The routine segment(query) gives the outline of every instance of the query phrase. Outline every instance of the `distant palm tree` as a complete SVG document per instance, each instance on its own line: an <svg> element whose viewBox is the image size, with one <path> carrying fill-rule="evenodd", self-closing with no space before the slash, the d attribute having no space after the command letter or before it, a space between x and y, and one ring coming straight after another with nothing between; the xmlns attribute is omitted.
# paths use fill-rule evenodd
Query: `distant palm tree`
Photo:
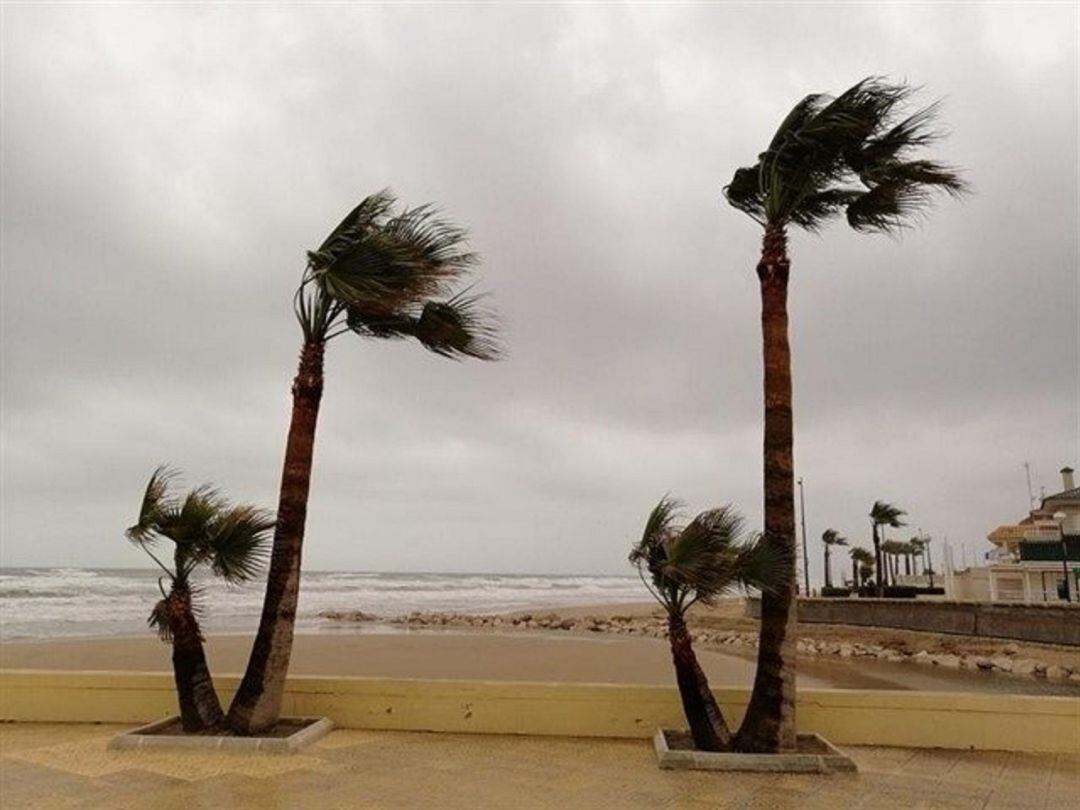
<svg viewBox="0 0 1080 810"><path fill-rule="evenodd" d="M482 296L458 288L479 258L466 247L466 231L446 221L430 206L395 211L396 199L387 190L365 198L308 257L307 265L292 300L303 338L298 371L292 386L292 416L286 445L275 533L261 621L246 671L229 712L228 725L240 733L252 733L272 726L278 720L291 651L299 587L301 557L317 420L323 386L323 360L326 343L348 332L363 338L386 339L414 338L425 348L444 357L495 360L500 354L493 322L481 305Z"/></svg>
<svg viewBox="0 0 1080 810"><path fill-rule="evenodd" d="M783 579L783 570L757 538L746 534L742 517L730 505L703 512L686 525L678 526L680 503L665 496L650 513L641 540L633 547L629 559L636 566L644 584L668 614L669 638L683 709L696 747L704 751L721 751L731 748L732 736L695 655L686 622L686 611L696 603L708 604L736 587L753 588L768 592Z"/></svg>
<svg viewBox="0 0 1080 810"><path fill-rule="evenodd" d="M894 541L890 540L881 542L881 550L886 560L886 568L889 573L889 584L895 586L899 575L900 561L909 551L907 544L901 541Z"/></svg>
<svg viewBox="0 0 1080 810"><path fill-rule="evenodd" d="M872 572L875 559L872 553L861 547L854 547L849 552L852 562L852 576L854 588L858 589L862 587L867 575L867 571Z"/></svg>
<svg viewBox="0 0 1080 810"><path fill-rule="evenodd" d="M882 538L878 527L888 527L898 528L907 525L900 519L906 515L905 511L886 502L876 500L869 514L872 523L876 576L876 589L878 598L883 597L887 570L882 553Z"/></svg>
<svg viewBox="0 0 1080 810"><path fill-rule="evenodd" d="M902 109L913 93L907 86L868 77L835 98L820 94L809 95L792 108L754 165L737 169L724 192L729 203L752 218L765 230L757 272L761 292L764 379L764 539L789 561L789 583L774 596L763 597L757 672L747 714L739 734L746 750L773 751L795 747L795 531L791 370L787 307L789 268L786 231L790 225L817 232L829 220L842 213L855 231L895 233L911 223L925 210L935 190L958 196L966 188L955 170L939 162L914 157L913 153L935 141L935 104L907 114Z"/></svg>
<svg viewBox="0 0 1080 810"><path fill-rule="evenodd" d="M911 551L912 563L912 573L916 576L920 574L920 565L925 572L925 549L923 541L920 536L913 536L908 542Z"/></svg>
<svg viewBox="0 0 1080 810"><path fill-rule="evenodd" d="M163 573L157 582L163 597L153 608L147 622L173 649L172 659L182 725L185 731L201 731L220 727L225 718L207 665L199 623L198 589L192 582L192 575L199 567L206 567L230 584L246 582L257 574L264 560L268 535L275 523L272 513L249 505L231 505L213 488L205 485L193 489L183 498L172 496L167 490L176 473L163 465L153 473L146 488L136 523L125 534L156 563ZM154 552L156 545L162 539L173 543L171 567Z"/></svg>
<svg viewBox="0 0 1080 810"><path fill-rule="evenodd" d="M831 588L830 551L832 546L846 546L848 541L835 530L830 528L823 532L822 537L824 548L825 588Z"/></svg>

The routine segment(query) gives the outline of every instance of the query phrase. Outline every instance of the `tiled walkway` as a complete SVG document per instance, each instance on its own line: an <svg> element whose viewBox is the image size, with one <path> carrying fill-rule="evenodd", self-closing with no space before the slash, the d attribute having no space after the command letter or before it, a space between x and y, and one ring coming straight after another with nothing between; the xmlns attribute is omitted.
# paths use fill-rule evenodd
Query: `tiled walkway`
<svg viewBox="0 0 1080 810"><path fill-rule="evenodd" d="M105 745L119 727L86 725L0 724L0 806L6 810L80 808L170 810L299 810L391 808L487 808L628 809L784 808L846 810L861 808L956 808L1046 810L1080 806L1080 757L877 748L849 748L862 770L858 775L738 775L659 771L649 742L638 741L385 732L336 731L299 756L187 752L109 751Z"/></svg>

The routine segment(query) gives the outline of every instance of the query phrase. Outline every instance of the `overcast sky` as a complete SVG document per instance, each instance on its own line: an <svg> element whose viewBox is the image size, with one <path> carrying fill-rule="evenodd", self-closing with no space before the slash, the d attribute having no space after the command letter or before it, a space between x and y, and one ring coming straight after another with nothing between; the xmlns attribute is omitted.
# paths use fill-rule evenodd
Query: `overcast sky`
<svg viewBox="0 0 1080 810"><path fill-rule="evenodd" d="M123 539L149 472L162 460L184 469L190 482L214 481L235 497L275 506L299 336L289 305L305 256L362 196L389 185L410 205L433 200L467 228L506 326L507 361L450 363L411 345L341 338L330 344L305 548L310 569L627 573L626 554L653 503L669 490L699 509L733 501L758 526L761 512L761 360L756 262L760 228L721 201L721 188L736 167L753 161L792 104L811 91L838 92L870 73L925 85L924 101L940 98L950 135L936 155L964 167L977 193L963 203L943 201L921 227L898 240L832 227L820 236L791 235L797 474L804 476L815 579L820 577L820 534L827 526L868 545L868 508L877 497L900 504L937 541L983 548L988 530L1026 514L1025 460L1031 463L1035 488L1060 489L1059 467L1079 464L1077 6L1022 5L642 6L625 7L4 5L3 14L2 564L140 566L144 561Z"/></svg>

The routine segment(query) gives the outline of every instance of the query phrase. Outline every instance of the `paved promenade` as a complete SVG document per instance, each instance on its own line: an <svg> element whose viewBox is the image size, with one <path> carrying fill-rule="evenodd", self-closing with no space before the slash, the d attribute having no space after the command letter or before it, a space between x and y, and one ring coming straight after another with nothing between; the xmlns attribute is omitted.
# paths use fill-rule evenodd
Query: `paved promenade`
<svg viewBox="0 0 1080 810"><path fill-rule="evenodd" d="M1074 806L1080 793L1080 756L854 747L848 749L862 769L858 775L738 775L659 771L649 742L641 741L353 731L339 730L297 756L186 752L108 751L105 744L121 727L89 725L4 724L0 726L0 806L14 810L124 809L171 810L296 810L406 808L481 810L485 808L549 808L707 810L730 808L853 810L857 808L937 808L1047 810Z"/></svg>

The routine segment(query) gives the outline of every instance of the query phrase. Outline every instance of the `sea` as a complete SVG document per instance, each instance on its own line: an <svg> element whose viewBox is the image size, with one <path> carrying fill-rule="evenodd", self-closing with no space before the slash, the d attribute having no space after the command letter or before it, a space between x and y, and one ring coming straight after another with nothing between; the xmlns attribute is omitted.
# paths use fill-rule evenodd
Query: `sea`
<svg viewBox="0 0 1080 810"><path fill-rule="evenodd" d="M302 575L297 627L302 632L332 631L341 627L318 616L322 610L358 610L386 618L415 611L487 614L534 608L632 602L650 598L635 576L467 574L310 571ZM41 640L60 638L124 636L147 633L146 617L159 597L158 573L153 570L92 568L0 568L0 641ZM206 632L249 632L257 628L264 587L263 581L233 587L211 577L199 582L201 611L200 620Z"/></svg>

